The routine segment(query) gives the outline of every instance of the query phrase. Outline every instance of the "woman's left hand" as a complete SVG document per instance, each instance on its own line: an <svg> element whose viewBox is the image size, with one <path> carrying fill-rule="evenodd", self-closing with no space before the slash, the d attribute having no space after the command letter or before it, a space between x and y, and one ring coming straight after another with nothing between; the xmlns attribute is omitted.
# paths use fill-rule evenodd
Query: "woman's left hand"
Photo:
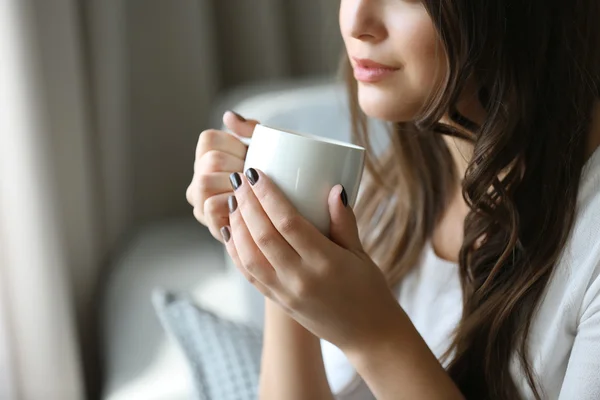
<svg viewBox="0 0 600 400"><path fill-rule="evenodd" d="M382 272L364 251L360 242L355 218L352 209L346 205L345 194L340 184L333 188L328 199L331 219L330 239L323 235L312 224L302 217L285 196L263 172L250 169L245 176L233 173L231 178L235 191L230 200L230 227L223 227L222 231L228 251L240 271L263 294L278 304L292 317L315 335L332 343L344 351L356 349L385 337L394 322L403 312L389 288Z"/></svg>

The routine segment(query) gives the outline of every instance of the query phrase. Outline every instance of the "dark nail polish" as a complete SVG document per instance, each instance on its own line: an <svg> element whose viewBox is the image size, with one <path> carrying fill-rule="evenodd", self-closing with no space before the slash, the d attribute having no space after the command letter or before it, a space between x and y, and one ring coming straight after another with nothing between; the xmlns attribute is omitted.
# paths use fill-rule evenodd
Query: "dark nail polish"
<svg viewBox="0 0 600 400"><path fill-rule="evenodd" d="M232 186L234 190L237 190L242 184L242 180L239 174L237 173L232 173L230 176L230 181Z"/></svg>
<svg viewBox="0 0 600 400"><path fill-rule="evenodd" d="M239 114L231 110L230 111L231 113L235 115L237 119L241 122L245 122L248 120Z"/></svg>
<svg viewBox="0 0 600 400"><path fill-rule="evenodd" d="M228 200L228 204L230 213L231 213L235 212L238 206L237 200L235 196L229 196Z"/></svg>
<svg viewBox="0 0 600 400"><path fill-rule="evenodd" d="M342 191L340 195L342 203L343 203L344 207L347 207L348 205L348 199L347 194L344 187L342 185Z"/></svg>
<svg viewBox="0 0 600 400"><path fill-rule="evenodd" d="M230 229L226 226L224 226L220 230L224 240L226 243L230 241L231 235Z"/></svg>
<svg viewBox="0 0 600 400"><path fill-rule="evenodd" d="M259 178L259 176L256 170L252 168L249 168L246 172L245 174L247 178L251 185L255 185L257 182Z"/></svg>

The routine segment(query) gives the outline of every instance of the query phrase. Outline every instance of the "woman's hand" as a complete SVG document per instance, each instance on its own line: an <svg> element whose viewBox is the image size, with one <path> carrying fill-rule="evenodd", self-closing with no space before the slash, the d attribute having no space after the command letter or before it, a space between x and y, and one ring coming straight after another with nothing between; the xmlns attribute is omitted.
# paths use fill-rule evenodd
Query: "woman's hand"
<svg viewBox="0 0 600 400"><path fill-rule="evenodd" d="M381 271L365 253L360 242L355 218L351 208L346 206L346 195L341 185L334 187L330 193L329 202L331 221L331 240L320 233L313 225L303 218L271 180L260 171L249 169L245 175L232 174L231 180L236 192L229 200L230 212L230 227L224 225L222 232L229 253L240 271L262 293L278 304L293 318L314 334L336 345L344 351L367 345L387 334L390 323L403 312L391 292Z"/></svg>
<svg viewBox="0 0 600 400"><path fill-rule="evenodd" d="M229 214L227 204L227 199L232 193L229 176L233 172L242 171L247 148L242 142L229 133L217 130L206 130L200 134L196 150L196 156L194 166L194 175L186 193L187 200L194 208L194 215L199 222L207 226L214 237L222 242L222 237L218 230L223 226L229 223ZM246 120L242 117L228 110L224 115L223 120L226 127L240 136L245 137L251 136L257 121Z"/></svg>

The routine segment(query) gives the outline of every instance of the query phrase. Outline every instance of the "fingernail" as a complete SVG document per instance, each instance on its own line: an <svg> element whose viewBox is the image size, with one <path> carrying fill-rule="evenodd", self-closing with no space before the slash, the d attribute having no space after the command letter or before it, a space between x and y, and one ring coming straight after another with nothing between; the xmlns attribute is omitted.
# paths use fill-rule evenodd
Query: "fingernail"
<svg viewBox="0 0 600 400"><path fill-rule="evenodd" d="M252 168L249 168L246 172L245 174L247 178L251 185L255 185L257 182L259 178L259 176L256 170Z"/></svg>
<svg viewBox="0 0 600 400"><path fill-rule="evenodd" d="M228 204L230 213L231 213L235 212L238 206L237 200L235 196L229 196L228 200Z"/></svg>
<svg viewBox="0 0 600 400"><path fill-rule="evenodd" d="M342 190L340 196L342 202L345 208L346 207L348 206L348 199L347 194L344 187L342 185Z"/></svg>
<svg viewBox="0 0 600 400"><path fill-rule="evenodd" d="M248 120L242 116L234 111L230 110L231 113L234 114L235 117L241 122L245 122Z"/></svg>
<svg viewBox="0 0 600 400"><path fill-rule="evenodd" d="M231 235L230 229L226 226L225 226L220 229L221 233L225 242L226 243L230 241Z"/></svg>
<svg viewBox="0 0 600 400"><path fill-rule="evenodd" d="M232 186L234 190L237 190L242 184L242 180L239 174L237 173L232 173L230 176L230 181Z"/></svg>

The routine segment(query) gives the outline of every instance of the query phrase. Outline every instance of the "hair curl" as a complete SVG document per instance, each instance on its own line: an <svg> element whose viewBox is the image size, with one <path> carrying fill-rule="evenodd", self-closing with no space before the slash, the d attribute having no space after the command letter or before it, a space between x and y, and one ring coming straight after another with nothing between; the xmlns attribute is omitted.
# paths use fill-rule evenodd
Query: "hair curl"
<svg viewBox="0 0 600 400"><path fill-rule="evenodd" d="M448 71L444 86L434 93L415 122L395 124L390 136L392 150L379 157L375 156L367 137L367 122L356 101L356 83L348 70L351 111L355 138L368 149L365 192L356 208L364 246L386 274L390 285L395 285L415 266L425 245L459 183L470 210L465 220L464 238L459 257L459 270L464 299L463 314L445 358L448 362L447 371L468 399L518 399L521 395L510 373L510 360L517 354L534 396L539 399L543 397L530 364L527 351L528 335L535 312L570 234L574 222L580 177L585 161L586 136L591 127L591 113L600 91L600 3L596 0L532 0L525 3L509 0L423 0L424 4L435 25L447 56ZM484 122L478 125L459 113L457 105L460 94L471 79L477 83L480 102L487 114ZM475 148L464 178L458 176L442 134L470 140ZM440 124L442 115L449 115L454 126Z"/></svg>

